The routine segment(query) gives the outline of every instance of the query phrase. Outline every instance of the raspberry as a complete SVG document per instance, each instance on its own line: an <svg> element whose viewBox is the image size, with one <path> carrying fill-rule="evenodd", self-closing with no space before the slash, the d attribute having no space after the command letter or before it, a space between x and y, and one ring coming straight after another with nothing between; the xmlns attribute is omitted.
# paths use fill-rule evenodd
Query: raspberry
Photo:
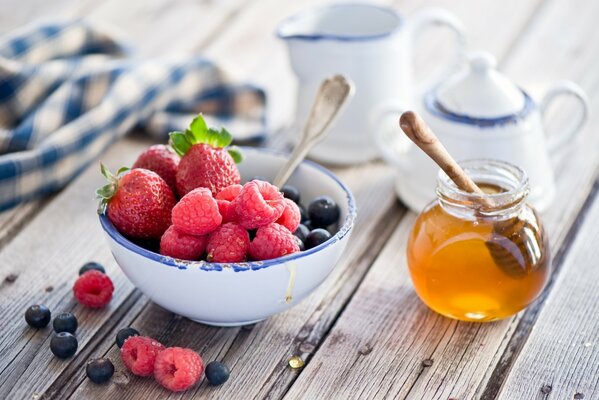
<svg viewBox="0 0 599 400"><path fill-rule="evenodd" d="M212 262L241 262L246 260L246 256L249 248L250 241L248 232L244 228L237 224L233 223L227 223L222 225L209 235L207 246L207 261Z"/></svg>
<svg viewBox="0 0 599 400"><path fill-rule="evenodd" d="M297 241L293 234L283 226L276 223L257 229L256 236L250 244L249 255L255 260L266 260L275 258L300 251Z"/></svg>
<svg viewBox="0 0 599 400"><path fill-rule="evenodd" d="M162 386L172 391L177 392L185 391L193 386L199 381L204 369L203 362L200 356L194 350L177 347L172 347L164 350L157 355L154 365L154 377Z"/></svg>
<svg viewBox="0 0 599 400"><path fill-rule="evenodd" d="M79 303L91 308L103 308L109 303L112 298L114 289L113 283L108 276L96 270L90 270L79 276L73 287L74 296Z"/></svg>
<svg viewBox="0 0 599 400"><path fill-rule="evenodd" d="M132 336L126 339L120 351L122 361L125 365L133 374L144 377L151 376L154 372L154 366L157 355L166 348L161 343L154 339L142 336Z"/></svg>
<svg viewBox="0 0 599 400"><path fill-rule="evenodd" d="M160 242L160 254L180 259L193 261L199 259L205 251L207 239L207 235L199 236L188 235L177 230L174 225L171 225L163 235Z"/></svg>
<svg viewBox="0 0 599 400"><path fill-rule="evenodd" d="M198 188L191 191L182 198L172 209L172 224L181 232L191 235L205 235L215 230L222 223L222 218L216 200L213 198L210 190L205 188Z"/></svg>
<svg viewBox="0 0 599 400"><path fill-rule="evenodd" d="M238 221L245 229L253 229L266 226L275 221L281 216L285 208L284 198L276 186L264 181L254 180L244 185L238 197L234 200L235 208L238 217Z"/></svg>
<svg viewBox="0 0 599 400"><path fill-rule="evenodd" d="M223 218L222 223L232 222L236 222L237 216L235 210L235 206L233 202L237 197L244 186L237 184L226 187L220 192L216 195L216 199L219 207L219 211Z"/></svg>
<svg viewBox="0 0 599 400"><path fill-rule="evenodd" d="M299 208L296 203L286 197L284 200L286 206L280 218L276 222L281 225L285 226L290 232L295 232L300 224L301 216Z"/></svg>

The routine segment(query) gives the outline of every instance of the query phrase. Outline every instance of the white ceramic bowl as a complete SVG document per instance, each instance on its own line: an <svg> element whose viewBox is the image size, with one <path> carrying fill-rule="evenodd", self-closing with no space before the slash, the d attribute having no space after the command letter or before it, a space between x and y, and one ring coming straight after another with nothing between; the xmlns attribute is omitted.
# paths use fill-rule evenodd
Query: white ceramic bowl
<svg viewBox="0 0 599 400"><path fill-rule="evenodd" d="M229 264L184 261L161 255L142 248L121 235L104 215L100 215L100 221L115 259L130 281L157 304L173 312L205 324L220 326L234 326L254 323L286 310L303 300L324 281L331 272L346 246L353 226L356 213L355 201L349 189L331 172L315 163L304 160L288 181L301 191L302 201L306 203L315 197L325 195L332 197L341 208L340 229L330 240L310 250L267 261ZM286 156L265 150L244 148L245 159L239 166L243 181L261 175L271 180L286 160Z"/></svg>

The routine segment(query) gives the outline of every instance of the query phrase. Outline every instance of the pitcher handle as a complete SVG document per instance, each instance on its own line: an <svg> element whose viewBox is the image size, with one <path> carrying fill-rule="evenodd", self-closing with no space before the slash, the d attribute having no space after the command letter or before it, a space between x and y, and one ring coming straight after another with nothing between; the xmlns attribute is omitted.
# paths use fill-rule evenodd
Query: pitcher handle
<svg viewBox="0 0 599 400"><path fill-rule="evenodd" d="M419 12L414 16L410 20L412 28L412 40L416 39L419 33L429 28L443 26L448 27L454 33L455 41L455 50L448 65L438 73L426 79L420 85L420 89L417 93L422 93L439 82L457 68L461 62L465 59L466 49L466 42L465 29L463 23L452 13L442 8L428 8Z"/></svg>
<svg viewBox="0 0 599 400"><path fill-rule="evenodd" d="M389 100L376 106L369 116L370 126L374 135L375 143L383 159L392 165L403 167L406 163L405 156L412 143L400 130L398 122L400 116L407 108L399 102L393 100Z"/></svg>
<svg viewBox="0 0 599 400"><path fill-rule="evenodd" d="M568 95L572 96L578 101L580 109L578 118L573 118L569 128L563 129L560 133L556 133L548 136L547 143L548 152L552 155L558 153L563 149L565 144L570 142L575 139L581 131L588 118L588 98L582 88L576 84L570 81L557 81L546 92L540 104L540 109L541 117L544 116L550 104L561 95ZM546 133L548 129L544 129Z"/></svg>

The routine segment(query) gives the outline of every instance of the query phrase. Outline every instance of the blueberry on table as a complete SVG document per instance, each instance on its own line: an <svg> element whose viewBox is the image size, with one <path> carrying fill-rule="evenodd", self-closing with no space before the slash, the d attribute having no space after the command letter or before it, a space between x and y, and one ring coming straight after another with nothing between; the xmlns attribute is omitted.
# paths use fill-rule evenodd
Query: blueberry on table
<svg viewBox="0 0 599 400"><path fill-rule="evenodd" d="M123 345L126 339L133 336L140 336L139 332L135 329L130 327L120 329L116 336L116 344L120 349Z"/></svg>
<svg viewBox="0 0 599 400"><path fill-rule="evenodd" d="M307 237L305 241L305 245L306 249L309 249L317 246L325 242L331 238L331 234L325 229L318 228L311 231Z"/></svg>
<svg viewBox="0 0 599 400"><path fill-rule="evenodd" d="M213 361L206 365L205 372L206 377L210 384L215 386L220 385L224 383L229 379L230 373L229 368L225 365L217 361Z"/></svg>
<svg viewBox="0 0 599 400"><path fill-rule="evenodd" d="M338 221L340 214L339 207L331 197L327 196L321 196L314 199L308 206L308 215L312 223L315 227L324 228Z"/></svg>
<svg viewBox="0 0 599 400"><path fill-rule="evenodd" d="M51 312L46 306L42 305L33 305L28 308L25 313L25 319L28 325L34 328L43 328L48 325L51 319Z"/></svg>
<svg viewBox="0 0 599 400"><path fill-rule="evenodd" d="M51 340L50 344L50 348L53 354L57 357L63 359L69 358L73 356L76 352L78 347L78 342L75 336L70 333L66 332L59 332L61 333L54 334Z"/></svg>
<svg viewBox="0 0 599 400"><path fill-rule="evenodd" d="M54 332L58 333L63 332L67 332L73 334L77 330L78 324L77 319L74 314L67 312L60 314L54 318L53 323Z"/></svg>
<svg viewBox="0 0 599 400"><path fill-rule="evenodd" d="M106 272L104 267L100 264L96 262L88 262L82 266L79 270L79 275L81 275L86 272L90 270L96 270L105 274Z"/></svg>
<svg viewBox="0 0 599 400"><path fill-rule="evenodd" d="M283 193L284 197L289 199L296 203L297 204L299 204L300 200L300 193L298 189L293 186L288 185L284 185L281 189L282 194Z"/></svg>
<svg viewBox="0 0 599 400"><path fill-rule="evenodd" d="M305 225L301 224L300 224L294 233L295 236L299 238L304 243L310 231Z"/></svg>
<svg viewBox="0 0 599 400"><path fill-rule="evenodd" d="M112 362L108 359L102 358L104 359L93 359L88 362L86 366L86 374L91 381L98 384L104 383L108 381L114 373L114 366Z"/></svg>

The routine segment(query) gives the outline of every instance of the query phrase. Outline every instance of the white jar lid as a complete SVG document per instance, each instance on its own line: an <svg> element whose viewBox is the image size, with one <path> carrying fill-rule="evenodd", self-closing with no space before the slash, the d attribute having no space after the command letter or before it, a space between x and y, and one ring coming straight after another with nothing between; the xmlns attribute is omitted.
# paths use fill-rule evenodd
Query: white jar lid
<svg viewBox="0 0 599 400"><path fill-rule="evenodd" d="M511 81L495 69L496 63L494 56L486 52L470 53L468 65L440 84L435 91L436 102L445 110L451 113L476 118L493 118L502 117L518 113L525 107L526 99L524 93Z"/></svg>

